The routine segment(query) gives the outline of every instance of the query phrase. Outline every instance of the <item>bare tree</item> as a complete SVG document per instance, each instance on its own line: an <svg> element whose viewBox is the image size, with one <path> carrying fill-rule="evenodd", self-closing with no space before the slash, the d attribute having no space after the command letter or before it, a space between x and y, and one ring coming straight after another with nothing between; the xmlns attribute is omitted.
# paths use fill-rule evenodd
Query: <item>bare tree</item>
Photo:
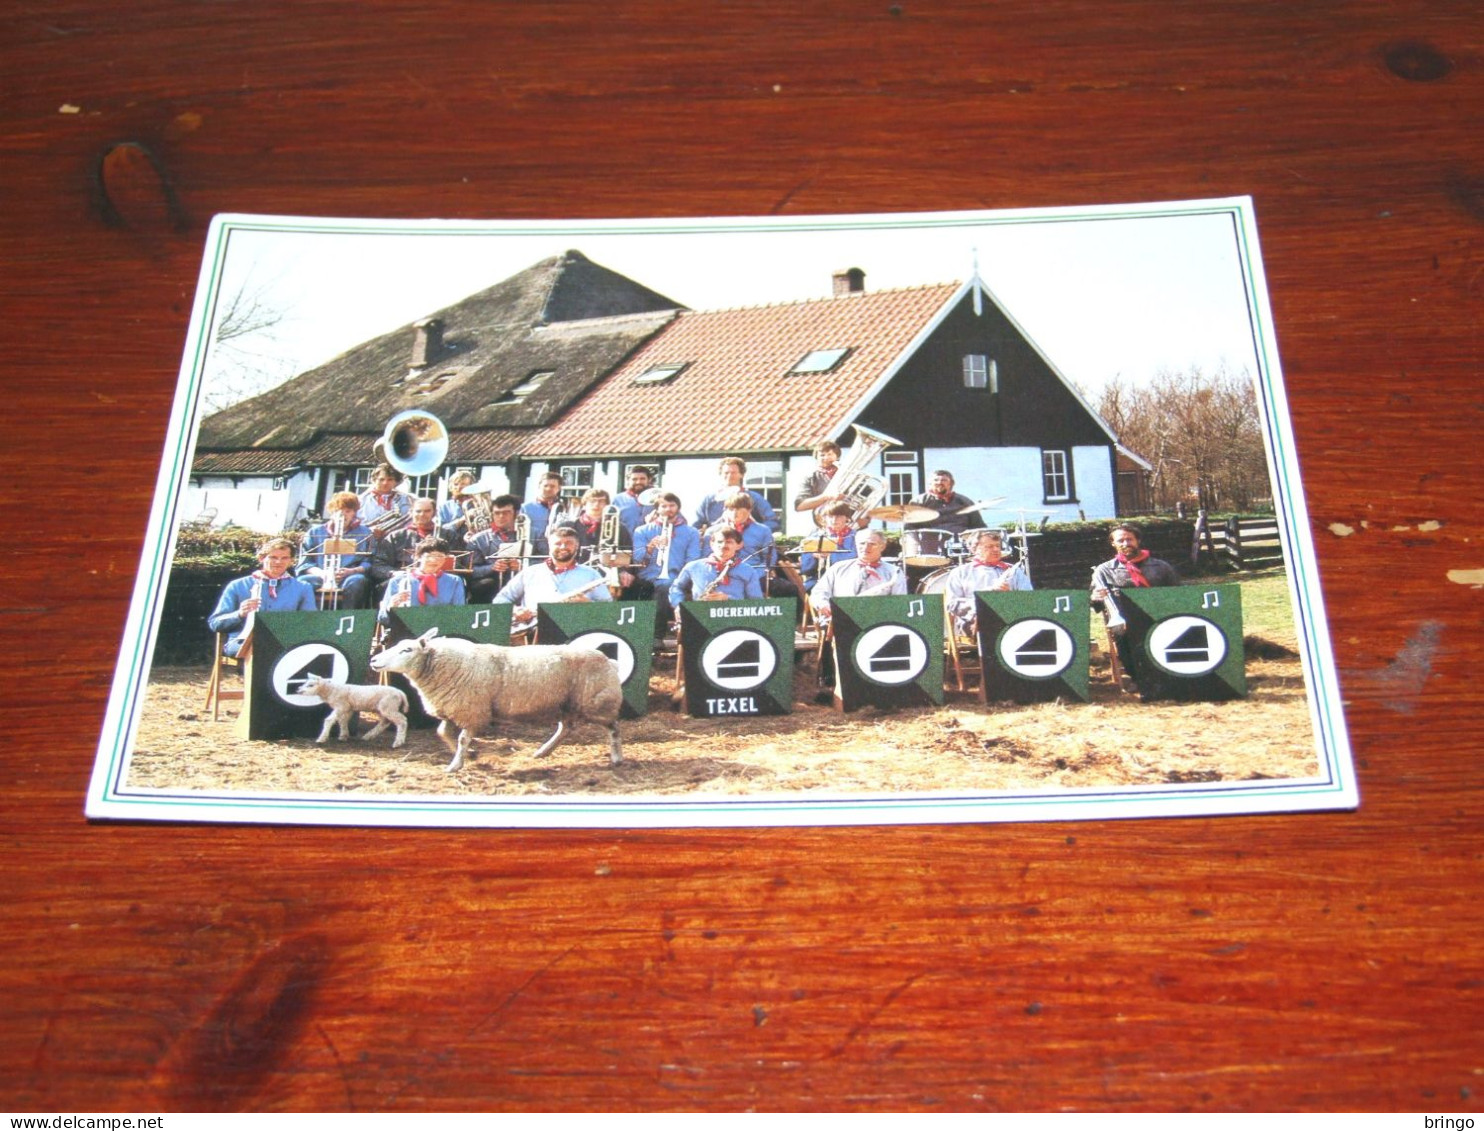
<svg viewBox="0 0 1484 1131"><path fill-rule="evenodd" d="M1172 509L1178 501L1192 501L1209 510L1246 510L1268 502L1271 492L1255 389L1247 371L1235 375L1223 367L1210 375L1193 366L1184 370L1160 370L1146 386L1131 387L1117 376L1101 391L1098 409L1123 444L1152 463L1152 496L1158 509Z"/></svg>
<svg viewBox="0 0 1484 1131"><path fill-rule="evenodd" d="M298 368L296 359L285 356L277 331L290 318L275 283L257 281L250 273L232 293L224 297L205 365L202 404L208 413L217 411L274 387L293 376Z"/></svg>

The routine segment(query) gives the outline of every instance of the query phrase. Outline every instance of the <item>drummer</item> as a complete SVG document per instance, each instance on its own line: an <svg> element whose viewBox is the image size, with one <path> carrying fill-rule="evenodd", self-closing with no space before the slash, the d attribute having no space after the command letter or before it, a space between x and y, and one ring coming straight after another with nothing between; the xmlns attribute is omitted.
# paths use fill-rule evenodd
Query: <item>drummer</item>
<svg viewBox="0 0 1484 1131"><path fill-rule="evenodd" d="M823 533L806 539L802 545L807 549L800 558L799 569L804 578L806 592L811 592L816 582L828 567L844 561L854 560L856 556L856 529L852 507L847 503L838 503L828 508L826 529Z"/></svg>
<svg viewBox="0 0 1484 1131"><path fill-rule="evenodd" d="M911 499L908 505L925 507L937 512L936 517L925 521L906 523L906 530L928 528L944 530L954 535L961 535L971 529L983 528L985 524L982 514L974 509L974 500L954 490L956 480L948 470L935 470L932 474L929 490Z"/></svg>

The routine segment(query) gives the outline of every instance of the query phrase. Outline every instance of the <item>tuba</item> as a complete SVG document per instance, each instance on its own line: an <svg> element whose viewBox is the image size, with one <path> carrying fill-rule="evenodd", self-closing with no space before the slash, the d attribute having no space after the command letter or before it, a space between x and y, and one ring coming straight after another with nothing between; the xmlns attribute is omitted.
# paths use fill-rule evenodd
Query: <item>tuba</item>
<svg viewBox="0 0 1484 1131"><path fill-rule="evenodd" d="M853 425L856 433L856 440L841 463L831 484L831 493L842 495L842 501L852 507L852 521L857 524L879 505L886 495L888 484L884 478L865 471L886 448L900 445L900 441L857 423ZM814 511L816 526L823 528L827 525L827 507L821 506Z"/></svg>
<svg viewBox="0 0 1484 1131"><path fill-rule="evenodd" d="M387 423L382 437L373 444L373 454L406 476L414 478L432 473L445 462L449 448L449 434L447 428L435 415L416 409L396 413Z"/></svg>

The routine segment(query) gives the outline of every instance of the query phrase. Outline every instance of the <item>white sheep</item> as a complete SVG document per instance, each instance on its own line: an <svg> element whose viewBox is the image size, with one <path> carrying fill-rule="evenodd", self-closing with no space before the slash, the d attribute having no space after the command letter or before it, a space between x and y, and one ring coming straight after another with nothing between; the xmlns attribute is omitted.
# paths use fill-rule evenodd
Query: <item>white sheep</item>
<svg viewBox="0 0 1484 1131"><path fill-rule="evenodd" d="M378 716L378 724L363 737L368 740L377 736L391 724L396 730L392 748L396 749L404 744L408 725L405 713L408 705L406 694L396 687L380 685L354 685L326 679L311 672L302 686L302 693L322 698L331 708L316 743L326 743L333 726L338 724L340 741L347 740L352 716L360 711L371 712Z"/></svg>
<svg viewBox="0 0 1484 1131"><path fill-rule="evenodd" d="M459 638L437 638L437 628L385 650L371 660L373 670L403 673L416 688L428 713L440 719L437 733L454 755L445 772L456 772L471 753L472 741L497 718L520 719L559 717L555 732L532 756L542 757L557 745L567 724L582 719L604 724L609 730L611 762L616 765L623 761L617 721L623 697L617 664L598 651L580 647L531 645L515 647L470 642ZM457 743L450 738L450 726L459 728Z"/></svg>

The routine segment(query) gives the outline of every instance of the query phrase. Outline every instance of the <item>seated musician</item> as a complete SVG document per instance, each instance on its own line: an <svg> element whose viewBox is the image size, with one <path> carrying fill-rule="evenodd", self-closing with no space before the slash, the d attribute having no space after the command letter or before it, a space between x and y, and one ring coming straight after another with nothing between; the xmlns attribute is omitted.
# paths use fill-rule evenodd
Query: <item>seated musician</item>
<svg viewBox="0 0 1484 1131"><path fill-rule="evenodd" d="M996 530L982 530L972 537L971 547L973 558L950 571L945 592L946 611L953 617L958 631L972 637L977 629L975 593L983 591L1032 590L1032 585L1026 570L1004 560L1001 533Z"/></svg>
<svg viewBox="0 0 1484 1131"><path fill-rule="evenodd" d="M411 495L398 489L405 477L387 462L377 466L371 474L370 487L360 495L360 519L380 536L381 526L392 512L403 515L410 515L414 501Z"/></svg>
<svg viewBox="0 0 1484 1131"><path fill-rule="evenodd" d="M242 648L250 615L256 611L314 611L318 608L314 586L289 574L294 560L294 544L286 538L275 538L262 544L255 553L261 567L249 575L232 581L225 587L207 623L211 631L231 633L223 649L225 656L237 656Z"/></svg>
<svg viewBox="0 0 1484 1131"><path fill-rule="evenodd" d="M586 491L581 498L581 510L572 524L578 531L581 549L587 552L585 556L591 564L595 564L596 550L601 540L603 519L611 503L610 493L602 488L593 488ZM608 549L619 550L632 550L632 539L628 530L624 529L620 514L614 544Z"/></svg>
<svg viewBox="0 0 1484 1131"><path fill-rule="evenodd" d="M984 518L977 510L964 514L958 513L973 504L974 500L954 490L955 482L953 475L946 470L936 470L932 473L929 490L912 498L908 505L926 507L937 512L937 517L923 522L905 524L904 530L909 531L915 528L929 528L945 530L953 534L963 535L967 530L984 527Z"/></svg>
<svg viewBox="0 0 1484 1131"><path fill-rule="evenodd" d="M735 492L726 502L723 520L742 536L741 560L761 571L765 596L802 597L799 587L791 579L774 573L778 560L778 554L772 531L761 522L755 520L755 503L752 493Z"/></svg>
<svg viewBox="0 0 1484 1131"><path fill-rule="evenodd" d="M465 515L464 506L466 499L463 491L477 480L475 475L467 470L460 470L448 480L446 501L438 507L437 520L440 527L456 525L462 528Z"/></svg>
<svg viewBox="0 0 1484 1131"><path fill-rule="evenodd" d="M375 535L359 518L360 498L348 491L334 493L326 503L327 521L311 528L304 540L295 572L297 576L312 583L322 592L339 594L334 604L341 608L354 609L366 607L370 602L370 562L375 543ZM326 543L331 539L348 542L355 548L350 551L326 550Z"/></svg>
<svg viewBox="0 0 1484 1131"><path fill-rule="evenodd" d="M721 486L703 499L698 506L693 517L693 522L699 533L705 534L708 527L724 521L723 513L728 500L738 492L746 492L753 500L753 519L767 526L770 532L777 532L780 527L780 521L772 507L759 492L743 487L747 467L745 461L737 457L726 457L719 462L718 469Z"/></svg>
<svg viewBox="0 0 1484 1131"><path fill-rule="evenodd" d="M489 603L495 594L524 563L523 558L508 548L502 556L501 550L507 546L528 555L534 552L530 542L522 548L517 545L519 540L515 526L515 516L519 501L515 495L503 494L490 501L491 522L487 529L466 536L465 544L470 553L469 599L471 604Z"/></svg>
<svg viewBox="0 0 1484 1131"><path fill-rule="evenodd" d="M639 599L648 599L639 587L646 583L650 586L650 593L656 600L656 635L662 635L673 614L670 599L671 585L685 566L703 556L701 539L694 527L687 522L681 513L681 501L677 495L667 492L659 496L652 521L640 526L634 533L634 564L640 568L634 594Z"/></svg>
<svg viewBox="0 0 1484 1131"><path fill-rule="evenodd" d="M760 571L741 561L742 535L729 526L715 526L708 536L711 553L708 557L686 564L671 586L671 602L676 605L687 600L725 600L760 599L764 596Z"/></svg>
<svg viewBox="0 0 1484 1131"><path fill-rule="evenodd" d="M893 595L903 595L907 592L905 570L882 560L887 541L886 535L879 530L867 529L856 534L854 556L831 565L812 589L810 603L820 621L829 620L831 602L834 597Z"/></svg>
<svg viewBox="0 0 1484 1131"><path fill-rule="evenodd" d="M810 475L793 501L793 509L797 512L810 512L842 502L841 496L831 490L831 483L837 473L841 450L840 446L832 440L826 439L817 444L813 452L813 456L818 466Z"/></svg>
<svg viewBox="0 0 1484 1131"><path fill-rule="evenodd" d="M1142 531L1133 525L1118 525L1110 533L1109 540L1116 552L1114 558L1095 567L1093 571L1090 593L1092 606L1102 612L1115 639L1120 661L1125 671L1137 681L1139 673L1135 649L1128 647L1123 631L1126 619L1120 604L1123 589L1180 585L1179 573L1168 562L1151 556L1149 550L1141 548Z"/></svg>
<svg viewBox="0 0 1484 1131"><path fill-rule="evenodd" d="M652 506L646 506L639 501L639 496L653 487L652 471L642 466L635 466L629 469L627 481L627 489L616 497L614 503L618 506L622 524L631 537L639 527L649 521L653 516Z"/></svg>
<svg viewBox="0 0 1484 1131"><path fill-rule="evenodd" d="M529 566L514 575L495 597L493 603L508 603L516 606L512 614L512 624L518 626L530 624L536 620L538 605L545 602L591 601L612 601L603 571L578 563L579 538L575 528L564 523L548 529L549 556L544 560Z"/></svg>
<svg viewBox="0 0 1484 1131"><path fill-rule="evenodd" d="M818 537L827 538L836 544L836 550L826 553L805 552L800 559L799 568L803 577L806 592L812 591L827 568L840 563L855 560L859 543L857 536L852 507L846 503L836 503L828 509L825 529Z"/></svg>
<svg viewBox="0 0 1484 1131"><path fill-rule="evenodd" d="M400 607L420 607L432 605L462 605L466 603L466 589L462 577L445 570L451 560L448 543L434 534L421 539L413 548L414 561L410 568L395 575L389 583L377 617L383 624L388 622L388 610Z"/></svg>
<svg viewBox="0 0 1484 1131"><path fill-rule="evenodd" d="M527 515L531 524L531 534L534 544L534 554L548 554L547 528L561 517L565 505L561 496L562 480L558 472L547 472L542 475L537 484L538 496L535 500L524 503L520 508L521 513Z"/></svg>
<svg viewBox="0 0 1484 1131"><path fill-rule="evenodd" d="M443 537L436 521L436 509L433 500L419 497L413 503L411 510L411 522L407 527L379 538L372 556L369 574L377 596L384 594L387 585L395 574L410 567L414 562L417 547L424 539Z"/></svg>

